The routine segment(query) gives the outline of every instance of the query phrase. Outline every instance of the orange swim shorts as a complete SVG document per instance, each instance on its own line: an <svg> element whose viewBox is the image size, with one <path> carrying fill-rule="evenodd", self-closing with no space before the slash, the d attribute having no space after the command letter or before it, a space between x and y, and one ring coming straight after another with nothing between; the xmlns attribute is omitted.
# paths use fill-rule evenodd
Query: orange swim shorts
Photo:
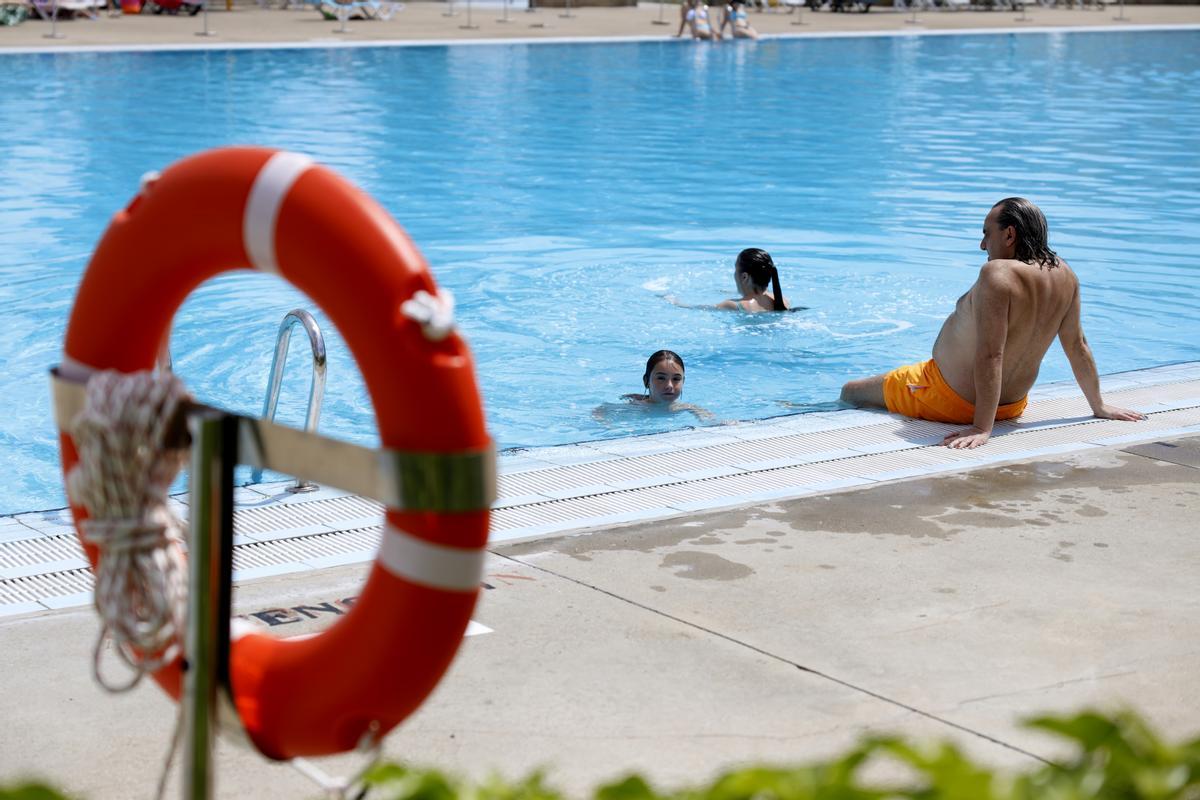
<svg viewBox="0 0 1200 800"><path fill-rule="evenodd" d="M909 417L947 423L972 424L974 417L974 405L966 401L954 392L945 381L935 361L930 360L897 368L886 375L883 384L883 392L887 409ZM995 419L1002 420L1017 417L1026 409L1027 397L1015 402L998 406Z"/></svg>

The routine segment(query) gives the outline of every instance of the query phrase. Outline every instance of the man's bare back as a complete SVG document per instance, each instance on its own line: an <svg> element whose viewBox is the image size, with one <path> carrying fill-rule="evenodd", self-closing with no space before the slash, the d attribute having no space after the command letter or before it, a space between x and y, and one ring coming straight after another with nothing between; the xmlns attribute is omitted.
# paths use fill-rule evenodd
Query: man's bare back
<svg viewBox="0 0 1200 800"><path fill-rule="evenodd" d="M999 409L1008 418L1022 413L1025 396L1036 381L1042 359L1057 335L1077 380L1096 417L1130 420L1145 419L1140 412L1105 405L1101 396L1096 366L1080 325L1079 282L1070 267L1047 246L1045 216L1030 202L1020 198L1008 198L995 205L985 219L980 247L989 257L973 286L958 301L935 341L932 361L845 384L841 400L860 406L875 406L921 418L972 423L971 427L946 435L944 443L952 447L978 447L988 440Z"/></svg>
<svg viewBox="0 0 1200 800"><path fill-rule="evenodd" d="M991 331L990 349L1001 358L999 404L1013 403L1025 397L1036 381L1042 360L1056 337L1078 293L1078 280L1067 264L1060 260L1051 267L1007 259L987 261L976 282L958 301L955 309L946 320L933 346L933 357L946 381L959 396L972 404L976 403L976 358L981 344L978 330Z"/></svg>

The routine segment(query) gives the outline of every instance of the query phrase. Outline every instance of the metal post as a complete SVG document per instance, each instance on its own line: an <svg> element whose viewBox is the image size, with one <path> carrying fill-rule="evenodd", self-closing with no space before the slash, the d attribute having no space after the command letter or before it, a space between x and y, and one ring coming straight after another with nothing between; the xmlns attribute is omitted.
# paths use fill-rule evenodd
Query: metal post
<svg viewBox="0 0 1200 800"><path fill-rule="evenodd" d="M203 0L202 6L203 26L203 30L194 35L207 37L215 35L215 32L209 29L208 20L208 0Z"/></svg>
<svg viewBox="0 0 1200 800"><path fill-rule="evenodd" d="M347 3L340 2L339 0L334 0L335 4L335 12L338 17L340 23L339 27L333 31L336 33L347 33L352 32L346 27L346 23L351 13L351 6Z"/></svg>
<svg viewBox="0 0 1200 800"><path fill-rule="evenodd" d="M1021 3L1021 16L1015 19L1015 21L1023 22L1030 21L1026 14L1026 9L1030 1L1031 0L1015 0Z"/></svg>
<svg viewBox="0 0 1200 800"><path fill-rule="evenodd" d="M791 24L794 25L807 25L808 23L803 20L805 2L801 2L796 5L797 17Z"/></svg>
<svg viewBox="0 0 1200 800"><path fill-rule="evenodd" d="M660 0L659 5L659 11L658 18L652 21L652 24L657 25L666 25L670 24L664 17L664 12L665 0Z"/></svg>
<svg viewBox="0 0 1200 800"><path fill-rule="evenodd" d="M1119 12L1118 16L1112 18L1117 21L1126 21L1127 19L1124 13L1124 0L1120 0L1119 5Z"/></svg>
<svg viewBox="0 0 1200 800"><path fill-rule="evenodd" d="M559 14L560 18L573 18L574 16L571 12L571 0L565 0L565 13Z"/></svg>
<svg viewBox="0 0 1200 800"><path fill-rule="evenodd" d="M473 25L471 19L472 5L471 0L467 0L466 5L466 15L467 17L465 25L459 25L460 29L469 30L477 29L479 25Z"/></svg>
<svg viewBox="0 0 1200 800"><path fill-rule="evenodd" d="M509 15L509 4L510 0L502 0L502 4L503 12L502 18L495 20L499 23L507 23L511 22Z"/></svg>
<svg viewBox="0 0 1200 800"><path fill-rule="evenodd" d="M214 796L212 753L218 724L216 713L218 691L228 683L229 627L232 544L232 507L233 467L237 459L237 418L211 409L188 418L188 427L192 440L189 563L189 604L186 639L183 708L186 737L183 785L184 800L206 800Z"/></svg>
<svg viewBox="0 0 1200 800"><path fill-rule="evenodd" d="M58 1L54 0L52 7L52 29L50 33L42 35L44 38L57 39L64 38L64 34L57 32Z"/></svg>
<svg viewBox="0 0 1200 800"><path fill-rule="evenodd" d="M911 15L910 19L906 20L906 24L916 24L920 21L917 18L917 0L906 0L910 3Z"/></svg>
<svg viewBox="0 0 1200 800"><path fill-rule="evenodd" d="M448 17L452 17L457 16L457 12L454 9L454 0L448 0L447 7L447 11L443 12L442 16Z"/></svg>

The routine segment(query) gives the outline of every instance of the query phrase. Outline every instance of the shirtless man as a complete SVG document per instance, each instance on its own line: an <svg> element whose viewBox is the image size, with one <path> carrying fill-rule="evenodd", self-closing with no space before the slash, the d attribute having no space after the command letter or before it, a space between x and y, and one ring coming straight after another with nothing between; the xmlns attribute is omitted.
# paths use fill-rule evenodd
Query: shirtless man
<svg viewBox="0 0 1200 800"><path fill-rule="evenodd" d="M1027 393L1035 382L1044 355L1057 335L1067 356L1076 379L1096 417L1134 421L1146 418L1142 413L1103 403L1095 363L1081 327L1078 280L1070 267L1047 246L1047 223L1040 209L1024 198L1009 198L996 203L985 219L980 247L989 255L974 285L959 300L936 338L931 360L844 384L840 399L856 406L881 407L911 417L973 426L947 434L943 443L953 448L975 448L987 442L995 420L1018 417L1025 409Z"/></svg>

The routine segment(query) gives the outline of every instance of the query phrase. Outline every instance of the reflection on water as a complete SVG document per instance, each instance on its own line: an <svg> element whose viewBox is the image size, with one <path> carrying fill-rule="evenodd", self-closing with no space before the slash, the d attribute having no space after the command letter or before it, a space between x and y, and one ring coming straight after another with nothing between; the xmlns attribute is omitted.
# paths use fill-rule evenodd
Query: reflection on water
<svg viewBox="0 0 1200 800"><path fill-rule="evenodd" d="M688 360L687 398L725 421L828 407L843 381L927 356L939 325L983 261L977 246L982 218L993 201L1014 193L1034 198L1051 219L1051 243L1075 267L1083 283L1085 327L1104 372L1200 358L1200 303L1197 275L1200 208L1200 33L1179 31L914 37L742 42L714 48L655 43L1 56L13 84L40 87L0 99L0 168L0 311L5 321L0 438L11 478L0 489L0 514L62 504L43 370L57 360L71 295L97 238L145 173L202 148L250 142L307 152L365 188L402 223L459 302L459 322L473 346L491 428L501 447L569 442L694 424L689 415L617 414L602 425L591 411L639 389L645 359L654 349L673 348ZM276 327L289 308L312 305L276 279L240 274L213 281L190 298L176 318L175 366L200 398L253 414L261 405ZM663 295L706 306L732 294L732 258L746 245L772 252L789 302L809 310L765 319L675 307ZM369 402L346 348L319 310L330 348L323 432L367 443L375 441ZM294 367L285 380L279 418L299 425L307 392L307 370ZM1043 379L1069 378L1067 361L1054 350L1043 369ZM205 208L179 208L178 226L204 224Z"/></svg>

